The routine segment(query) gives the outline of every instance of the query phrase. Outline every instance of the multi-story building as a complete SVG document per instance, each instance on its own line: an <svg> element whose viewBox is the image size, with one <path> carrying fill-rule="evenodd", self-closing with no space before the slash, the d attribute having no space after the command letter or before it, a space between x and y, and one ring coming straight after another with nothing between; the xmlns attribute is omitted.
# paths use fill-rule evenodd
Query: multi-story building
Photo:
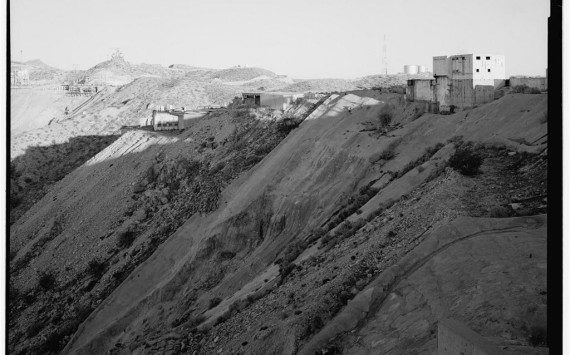
<svg viewBox="0 0 570 355"><path fill-rule="evenodd" d="M417 101L417 96L421 97L422 101L437 103L440 111L448 111L457 108L467 108L494 101L494 90L505 85L505 57L501 55L479 54L465 54L450 56L437 56L433 58L433 79L408 80L408 100ZM423 93L418 96L418 91Z"/></svg>

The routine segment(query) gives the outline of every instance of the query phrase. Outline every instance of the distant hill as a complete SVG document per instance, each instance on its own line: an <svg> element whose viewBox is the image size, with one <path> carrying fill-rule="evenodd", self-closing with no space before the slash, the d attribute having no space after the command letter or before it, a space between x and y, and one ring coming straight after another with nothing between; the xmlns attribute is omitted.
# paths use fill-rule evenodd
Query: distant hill
<svg viewBox="0 0 570 355"><path fill-rule="evenodd" d="M51 66L45 63L39 59L35 59L24 62L15 61L11 61L11 71L27 70L29 74L29 78L32 83L43 83L60 80L64 76L64 71L60 69Z"/></svg>
<svg viewBox="0 0 570 355"><path fill-rule="evenodd" d="M262 68L252 67L235 67L221 70L214 72L211 76L212 79L220 79L223 81L244 81L254 79L260 77L273 78L278 76L271 71Z"/></svg>

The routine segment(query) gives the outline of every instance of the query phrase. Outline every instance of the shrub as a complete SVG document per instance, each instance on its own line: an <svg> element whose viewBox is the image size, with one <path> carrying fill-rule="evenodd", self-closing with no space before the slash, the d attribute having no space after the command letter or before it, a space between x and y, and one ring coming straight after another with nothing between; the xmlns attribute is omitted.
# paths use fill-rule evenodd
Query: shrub
<svg viewBox="0 0 570 355"><path fill-rule="evenodd" d="M394 158L395 156L395 154L393 150L385 150L379 155L379 159L388 160L390 160Z"/></svg>
<svg viewBox="0 0 570 355"><path fill-rule="evenodd" d="M535 347L538 346L543 346L547 345L547 331L545 327L541 326L536 326L536 325L531 327L529 334L528 341L530 345Z"/></svg>
<svg viewBox="0 0 570 355"><path fill-rule="evenodd" d="M496 206L491 208L489 213L490 217L495 218L503 218L511 216L511 211L509 208L502 206Z"/></svg>
<svg viewBox="0 0 570 355"><path fill-rule="evenodd" d="M38 334L43 328L45 326L41 322L35 321L26 329L26 336L29 338L31 338Z"/></svg>
<svg viewBox="0 0 570 355"><path fill-rule="evenodd" d="M64 345L62 342L64 335L58 332L53 332L48 336L43 344L42 344L40 352L47 353L59 353L59 352Z"/></svg>
<svg viewBox="0 0 570 355"><path fill-rule="evenodd" d="M479 173L479 169L481 165L483 160L481 156L473 151L471 147L467 146L458 148L453 155L449 158L449 166L455 170L466 176L471 176L475 175Z"/></svg>
<svg viewBox="0 0 570 355"><path fill-rule="evenodd" d="M195 317L191 317L188 321L187 324L189 327L190 328L194 328L198 326L200 324L206 319L204 315L199 315Z"/></svg>
<svg viewBox="0 0 570 355"><path fill-rule="evenodd" d="M136 237L135 232L131 230L127 230L122 232L121 232L118 237L117 244L118 247L123 248L129 247L132 244Z"/></svg>
<svg viewBox="0 0 570 355"><path fill-rule="evenodd" d="M393 118L393 113L391 107L387 106L384 106L381 111L378 118L382 127L384 127L390 124Z"/></svg>
<svg viewBox="0 0 570 355"><path fill-rule="evenodd" d="M95 259L90 261L88 265L87 272L90 275L94 276L98 276L103 274L106 268L106 263L102 261Z"/></svg>
<svg viewBox="0 0 570 355"><path fill-rule="evenodd" d="M231 251L221 251L219 255L220 259L225 260L233 259L235 257L236 253Z"/></svg>
<svg viewBox="0 0 570 355"><path fill-rule="evenodd" d="M541 92L539 89L533 88L526 85L519 85L512 87L512 91L515 93L534 94L540 94Z"/></svg>
<svg viewBox="0 0 570 355"><path fill-rule="evenodd" d="M215 307L220 304L222 300L218 297L215 297L211 299L210 298L208 308L211 309Z"/></svg>
<svg viewBox="0 0 570 355"><path fill-rule="evenodd" d="M39 277L38 284L42 289L47 290L54 289L52 288L56 287L57 283L54 273L51 271L45 271L41 273Z"/></svg>

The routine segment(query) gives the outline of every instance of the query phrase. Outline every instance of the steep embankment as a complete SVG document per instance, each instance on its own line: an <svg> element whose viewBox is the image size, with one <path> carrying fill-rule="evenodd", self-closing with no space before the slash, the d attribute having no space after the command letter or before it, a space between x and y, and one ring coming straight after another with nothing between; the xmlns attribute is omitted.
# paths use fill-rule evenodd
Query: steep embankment
<svg viewBox="0 0 570 355"><path fill-rule="evenodd" d="M404 112L394 116L389 126L377 123L386 105L377 101L346 95L327 103L328 109L319 117L306 121L248 173L224 190L219 208L207 214L194 215L173 234L107 298L90 315L67 345L66 352L101 352L112 348L149 351L174 350L213 352L291 353L301 348L356 294L423 241L436 226L444 226L461 216L494 214L492 207L511 201L517 195L541 194L546 185L535 185L534 180L544 181L544 160L539 156L518 156L491 146L499 144L520 151L544 152L546 128L546 97L542 95L509 95L491 104L450 116L424 115L410 122ZM483 190L477 182L446 168L444 163L460 140L452 140L447 153L440 147L455 136L488 144L479 148L485 160L481 177ZM342 222L366 202L376 204L367 215L368 221ZM521 178L519 185L508 185L512 172ZM506 320L501 301L491 306ZM545 209L534 204L534 209L507 213L534 213ZM523 325L516 332L517 341L524 345ZM373 200L392 189L389 199ZM470 194L486 197L468 202ZM537 298L531 286L528 290L529 299ZM543 274L539 272L536 279L539 287ZM532 305L523 301L516 309ZM529 267L538 267L539 257ZM279 264L279 276L275 272L275 263ZM342 223L339 231L329 232ZM202 331L191 330L199 324ZM532 312L541 315L541 307ZM462 314L469 319L473 313ZM494 336L505 336L495 331Z"/></svg>
<svg viewBox="0 0 570 355"><path fill-rule="evenodd" d="M525 242L508 256L536 247L536 255L525 261L525 268L535 275L530 281L510 270L512 284L498 285L489 270L505 270L499 252L482 257L487 248L508 248L512 238L479 238L476 244L454 244L460 254L469 250L480 257L464 258L469 270L479 269L477 262L490 265L479 285L484 289L518 295L520 300L507 308L505 297L482 305L488 310L480 313L480 298L462 298L461 309L453 308L454 292L470 293L473 288L464 274L442 278L440 290L427 289L421 280L430 270L407 268L428 249L422 242L439 239L445 226L468 223L461 217L498 217L534 215L545 212L546 95L508 95L488 105L449 116L426 114L396 94L374 94L374 100L363 91L358 95L332 95L299 126L286 136L288 127L270 120L262 111L238 108L199 119L183 133L129 132L91 160L61 180L11 228L11 292L18 294L11 305L10 343L14 352L62 350L67 353L194 351L202 353L293 353L302 349L317 350L328 347L373 351L379 349L371 318L386 330L391 324L379 315L384 313L410 335L391 342L381 349L424 348L433 348L433 328L439 316L458 317L480 332L481 324L496 323L485 335L501 345L529 347L530 321L541 326L546 300L541 294L544 280L542 226L513 219ZM366 344L356 343L335 325L335 317L351 311L346 302L357 296L374 302L355 329L368 339ZM480 174L467 177L446 166L456 150L475 151L483 161ZM451 312L421 310L436 303L416 301L402 280L415 283L425 299L441 298ZM391 301L401 290L420 313L393 312L384 295ZM434 266L436 276L454 267L452 255L441 253L447 262ZM503 224L484 219L468 219L474 229ZM419 328L407 327L406 318L423 325ZM381 283L391 275L398 275L397 282ZM481 143L474 146L463 143L459 137ZM366 289L390 286L372 295Z"/></svg>
<svg viewBox="0 0 570 355"><path fill-rule="evenodd" d="M128 276L132 269L146 259L174 230L194 213L208 213L219 205L221 189L260 160L288 133L272 120L259 120L246 108L238 108L210 115L196 121L184 133L134 131L127 133L93 158L51 187L46 195L12 226L10 242L11 262L11 324L10 343L15 352L29 350L41 352L61 350L65 337L70 335L95 306Z"/></svg>

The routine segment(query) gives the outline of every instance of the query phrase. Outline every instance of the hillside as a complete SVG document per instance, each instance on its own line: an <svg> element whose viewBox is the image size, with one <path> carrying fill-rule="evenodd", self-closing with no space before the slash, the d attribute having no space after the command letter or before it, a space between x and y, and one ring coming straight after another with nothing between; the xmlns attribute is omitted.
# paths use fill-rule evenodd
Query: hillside
<svg viewBox="0 0 570 355"><path fill-rule="evenodd" d="M65 73L63 70L50 66L38 59L22 62L11 60L11 71L26 70L28 73L30 82L35 85L50 84L54 83L60 80L64 77Z"/></svg>
<svg viewBox="0 0 570 355"><path fill-rule="evenodd" d="M354 80L328 79L296 80L284 75L278 75L266 69L254 67L236 67L224 69L202 68L179 64L174 64L167 67L149 64L132 64L120 56L116 56L85 71L61 71L46 65L39 60L24 63L12 62L13 65L24 65L29 68L36 68L39 75L49 79L38 81L25 88L11 90L11 155L12 159L24 153L28 147L63 143L74 137L85 135L107 135L116 133L122 126L137 125L150 117L152 111L147 108L149 104L181 106L191 109L202 106L225 105L245 91L344 92L365 88L405 85L407 76L403 75L389 76L372 76ZM98 86L100 93L92 96L69 96L63 91L49 90L39 84L59 84L78 83ZM73 114L67 117L64 113L66 106ZM52 71L58 74L50 76Z"/></svg>
<svg viewBox="0 0 570 355"><path fill-rule="evenodd" d="M450 115L422 114L421 105L405 102L401 95L365 90L330 97L296 128L270 118L265 110L236 106L200 119L182 134L130 131L50 188L46 195L12 226L10 242L12 294L10 340L12 352L115 353L294 353L313 354L317 351L353 353L397 353L410 349L433 352L437 320L447 318L459 319L494 344L511 353L542 353L546 328L546 125L546 95L509 94L487 105ZM100 118L98 129L120 117L122 123L133 119L136 111L153 98L187 100L193 81L208 74L202 71L177 79L140 78L93 103L86 116ZM193 93L198 101L208 97L207 89ZM260 77L256 71L230 80ZM208 82L222 92L228 87ZM149 98L136 94L147 91Z"/></svg>

